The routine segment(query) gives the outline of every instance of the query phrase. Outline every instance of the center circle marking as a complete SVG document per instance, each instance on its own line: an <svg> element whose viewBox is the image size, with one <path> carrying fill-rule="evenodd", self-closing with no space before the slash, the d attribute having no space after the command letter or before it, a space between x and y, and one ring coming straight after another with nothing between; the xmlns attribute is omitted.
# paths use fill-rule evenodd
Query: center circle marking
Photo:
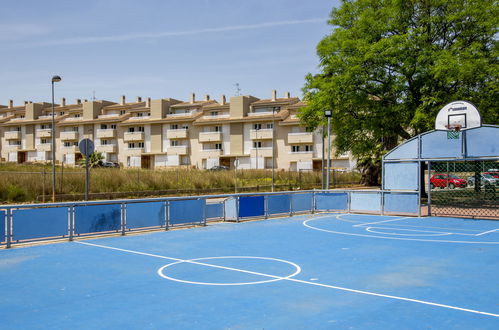
<svg viewBox="0 0 499 330"><path fill-rule="evenodd" d="M292 262L275 258L247 256L222 256L220 257L208 257L185 260L180 260L163 266L158 269L157 274L163 278L173 281L190 284L202 285L225 286L247 285L269 283L288 279L295 276L301 272L301 267ZM184 280L172 277L165 274L164 270L176 265L187 263L196 264L202 266L218 268L265 277L270 277L270 279L266 280L246 282L222 283L206 282L192 281ZM270 260L288 264L294 267L295 271L291 274L286 276L278 276L234 268L204 263L199 261L208 260L212 260L214 259L251 259Z"/></svg>

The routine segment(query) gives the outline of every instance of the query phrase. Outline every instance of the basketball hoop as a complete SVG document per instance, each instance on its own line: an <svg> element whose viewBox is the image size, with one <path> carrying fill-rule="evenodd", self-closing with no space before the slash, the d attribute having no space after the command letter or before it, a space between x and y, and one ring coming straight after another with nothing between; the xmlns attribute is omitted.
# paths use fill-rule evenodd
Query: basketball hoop
<svg viewBox="0 0 499 330"><path fill-rule="evenodd" d="M461 124L448 124L450 125L445 125L445 126L449 131L453 131L458 132L461 130L462 126Z"/></svg>

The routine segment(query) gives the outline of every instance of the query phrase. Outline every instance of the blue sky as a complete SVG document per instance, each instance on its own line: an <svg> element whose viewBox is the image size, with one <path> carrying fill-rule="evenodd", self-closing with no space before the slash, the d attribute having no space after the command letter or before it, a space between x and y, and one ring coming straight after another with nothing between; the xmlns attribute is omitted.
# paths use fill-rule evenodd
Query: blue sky
<svg viewBox="0 0 499 330"><path fill-rule="evenodd" d="M94 92L96 98L118 102L120 94L131 100L137 96L157 98L172 97L186 101L192 91L199 99L208 94L217 100L222 93L229 97L236 94L236 82L240 86L241 94L265 98L271 97L271 89L276 89L280 97L287 91L300 98L305 74L317 72L318 59L315 52L316 45L332 29L326 22L333 7L338 6L339 1L314 0L310 1L295 0L105 0L66 1L2 0L2 17L0 21L0 104L6 105L10 98L18 105L25 100L50 102L50 78L56 73L64 79L56 85L56 99L65 96L71 104L76 98L92 99Z"/></svg>

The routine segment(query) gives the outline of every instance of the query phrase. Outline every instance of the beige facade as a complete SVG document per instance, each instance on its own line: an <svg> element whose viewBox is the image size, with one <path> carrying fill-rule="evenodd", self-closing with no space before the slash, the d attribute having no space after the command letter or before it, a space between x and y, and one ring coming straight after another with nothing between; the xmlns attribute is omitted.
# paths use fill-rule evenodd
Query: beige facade
<svg viewBox="0 0 499 330"><path fill-rule="evenodd" d="M77 101L67 105L64 98L54 107L56 164L75 165L82 157L77 143L84 138L92 139L98 152L102 153L107 161L119 163L123 167L164 168L183 166L205 169L220 165L240 169L270 169L274 165L276 169L295 170L305 170L320 169L322 161L322 129L307 133L297 117L298 111L307 105L287 93L282 99L273 91L270 99L261 99L251 96L233 96L228 103L224 95L217 102L206 95L202 100L196 100L194 93L186 102L173 99L143 100L139 97L132 102L127 102L123 95L118 103L108 101ZM14 106L11 100L7 106L0 106L0 145L2 162L49 162L52 158L52 103L36 103L26 102L21 106ZM332 168L351 170L356 164L348 154L332 159Z"/></svg>

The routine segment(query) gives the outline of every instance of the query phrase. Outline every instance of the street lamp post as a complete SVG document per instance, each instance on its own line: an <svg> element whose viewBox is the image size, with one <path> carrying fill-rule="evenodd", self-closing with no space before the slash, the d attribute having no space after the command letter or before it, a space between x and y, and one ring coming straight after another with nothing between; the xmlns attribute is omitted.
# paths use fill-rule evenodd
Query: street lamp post
<svg viewBox="0 0 499 330"><path fill-rule="evenodd" d="M275 113L276 107L273 107L272 110L272 190L270 191L274 192L275 178Z"/></svg>
<svg viewBox="0 0 499 330"><path fill-rule="evenodd" d="M55 123L54 102L54 83L57 82L61 81L61 77L57 75L56 75L51 78L52 103L52 118L51 131L52 141L51 145L52 161L52 202L55 202L56 181L55 160Z"/></svg>
<svg viewBox="0 0 499 330"><path fill-rule="evenodd" d="M330 120L332 115L332 111L330 110L326 110L325 109L324 114L327 119L327 126L328 146L327 165L326 186L326 190L329 190L330 176L330 149L331 145L330 138Z"/></svg>

